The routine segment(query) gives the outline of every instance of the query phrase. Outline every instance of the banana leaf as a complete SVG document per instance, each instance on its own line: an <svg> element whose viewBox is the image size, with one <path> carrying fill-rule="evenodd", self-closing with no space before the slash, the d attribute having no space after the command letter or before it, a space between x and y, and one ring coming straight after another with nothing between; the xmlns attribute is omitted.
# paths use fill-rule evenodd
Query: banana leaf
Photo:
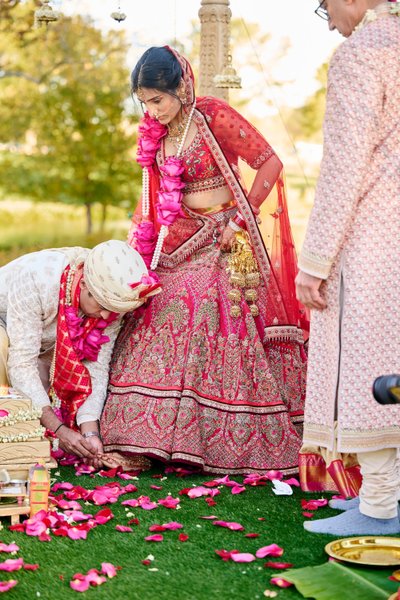
<svg viewBox="0 0 400 600"><path fill-rule="evenodd" d="M281 574L282 578L294 584L304 598L312 598L316 600L388 600L389 596L398 590L400 582L387 579L396 568L387 569L357 568L349 568L335 561L331 561L318 566L287 570Z"/></svg>

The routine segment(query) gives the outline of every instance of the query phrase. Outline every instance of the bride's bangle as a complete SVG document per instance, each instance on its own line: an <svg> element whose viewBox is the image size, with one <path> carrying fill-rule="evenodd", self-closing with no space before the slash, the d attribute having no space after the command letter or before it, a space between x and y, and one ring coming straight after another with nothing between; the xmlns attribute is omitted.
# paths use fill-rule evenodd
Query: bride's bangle
<svg viewBox="0 0 400 600"><path fill-rule="evenodd" d="M230 219L228 223L229 227L234 231L237 232L239 232L243 229L238 225L231 219Z"/></svg>

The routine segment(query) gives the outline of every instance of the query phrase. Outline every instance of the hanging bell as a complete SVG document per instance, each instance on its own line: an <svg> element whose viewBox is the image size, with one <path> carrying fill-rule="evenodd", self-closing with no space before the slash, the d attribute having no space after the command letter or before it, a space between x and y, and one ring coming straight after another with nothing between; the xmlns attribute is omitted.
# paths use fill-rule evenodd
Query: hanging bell
<svg viewBox="0 0 400 600"><path fill-rule="evenodd" d="M121 11L119 9L118 11L112 12L110 16L115 20L118 22L124 21L125 20L127 15Z"/></svg>
<svg viewBox="0 0 400 600"><path fill-rule="evenodd" d="M232 56L229 54L227 58L227 64L224 68L221 74L215 75L213 79L214 84L216 88L241 88L241 78L237 75L236 71L232 65Z"/></svg>
<svg viewBox="0 0 400 600"><path fill-rule="evenodd" d="M49 4L50 0L41 0L42 6L37 9L34 14L35 27L37 28L44 24L47 26L50 22L54 22L60 19L61 13L54 11L52 7Z"/></svg>

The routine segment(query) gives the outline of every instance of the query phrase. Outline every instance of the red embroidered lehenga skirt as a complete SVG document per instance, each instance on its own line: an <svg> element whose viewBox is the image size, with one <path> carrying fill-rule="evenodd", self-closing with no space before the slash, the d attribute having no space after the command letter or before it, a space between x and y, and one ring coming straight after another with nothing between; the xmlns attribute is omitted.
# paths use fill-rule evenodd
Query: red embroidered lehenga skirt
<svg viewBox="0 0 400 600"><path fill-rule="evenodd" d="M228 255L219 251L218 238L232 214L232 208L207 215L201 215L201 232L192 237L193 227L197 228L195 212L188 211L192 218L178 218L168 236L171 244L179 238L183 243L171 255L163 254L157 271L163 287L162 293L152 298L148 306L127 319L116 343L110 374L109 391L101 421L101 430L105 451L117 451L130 455L139 454L167 461L177 461L197 466L206 472L225 473L249 473L277 469L288 474L297 472L303 414L306 368L302 345L288 340L266 340L264 316L267 312L267 291L264 284L259 284L257 305L261 316L253 317L245 300L242 301L242 317L230 317Z"/></svg>

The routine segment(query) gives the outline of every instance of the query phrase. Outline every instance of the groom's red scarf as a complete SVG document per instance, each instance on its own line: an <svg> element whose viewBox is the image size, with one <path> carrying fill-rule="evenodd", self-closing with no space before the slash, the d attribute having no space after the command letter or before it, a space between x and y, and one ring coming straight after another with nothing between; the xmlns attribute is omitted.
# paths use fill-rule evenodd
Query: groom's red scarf
<svg viewBox="0 0 400 600"><path fill-rule="evenodd" d="M60 283L59 307L58 314L56 340L54 373L50 395L54 392L61 402L61 413L60 418L67 427L77 429L76 420L76 413L92 391L91 377L89 371L75 351L68 328L66 315L67 287L68 275L70 271L70 264L63 271ZM100 328L104 329L118 316L112 313L107 321L98 318L86 317L83 321L83 330L82 335L85 339L96 326L98 329L101 320L106 324ZM83 274L83 264L80 264L76 271L71 292L71 304L78 312L79 306L80 286L79 284Z"/></svg>

